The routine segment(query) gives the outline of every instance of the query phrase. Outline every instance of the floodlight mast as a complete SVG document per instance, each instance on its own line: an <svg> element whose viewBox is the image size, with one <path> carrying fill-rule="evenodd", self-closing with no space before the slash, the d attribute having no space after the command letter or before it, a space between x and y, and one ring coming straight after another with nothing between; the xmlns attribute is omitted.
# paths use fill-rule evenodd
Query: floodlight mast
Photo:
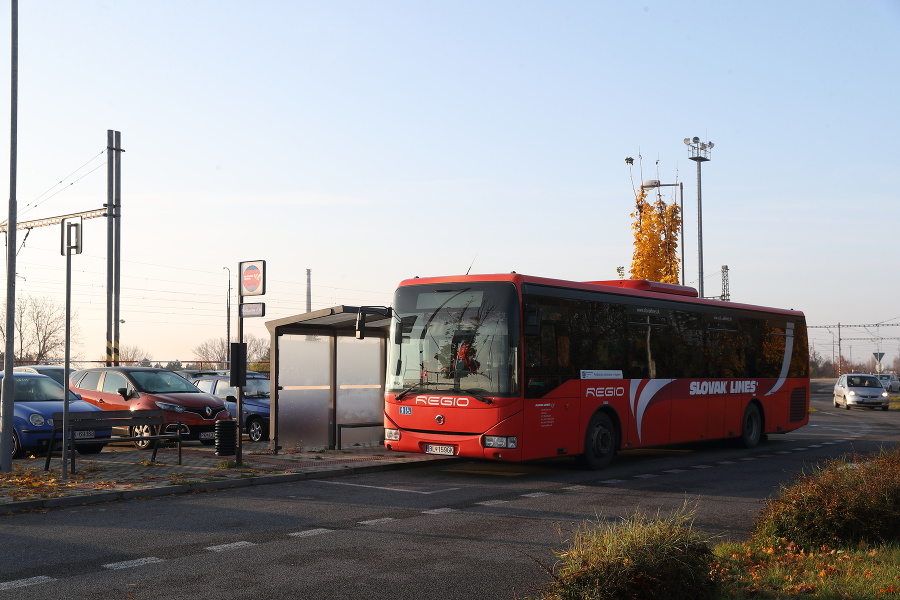
<svg viewBox="0 0 900 600"><path fill-rule="evenodd" d="M698 290L700 299L704 297L703 245L702 238L702 208L701 163L710 160L709 154L714 146L714 142L701 142L699 137L690 138L684 138L684 142L689 148L689 159L697 162L698 228L698 259L699 277Z"/></svg>

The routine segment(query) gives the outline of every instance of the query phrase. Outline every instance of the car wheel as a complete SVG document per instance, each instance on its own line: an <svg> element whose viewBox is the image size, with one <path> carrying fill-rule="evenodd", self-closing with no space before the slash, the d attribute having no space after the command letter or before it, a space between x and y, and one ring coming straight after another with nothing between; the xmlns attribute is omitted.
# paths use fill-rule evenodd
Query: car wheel
<svg viewBox="0 0 900 600"><path fill-rule="evenodd" d="M579 461L583 466L592 470L598 470L608 465L612 460L615 454L617 445L617 433L612 421L608 415L602 412L597 412L591 419L585 432L584 453L579 457Z"/></svg>
<svg viewBox="0 0 900 600"><path fill-rule="evenodd" d="M762 436L762 418L760 414L759 409L755 403L749 403L746 408L742 422L741 436L739 437L741 447L746 448L752 448L758 445Z"/></svg>
<svg viewBox="0 0 900 600"><path fill-rule="evenodd" d="M215 442L215 440L206 439L202 439L201 441L200 439L200 443L205 446L213 445Z"/></svg>
<svg viewBox="0 0 900 600"><path fill-rule="evenodd" d="M79 453L85 455L89 455L98 454L102 451L106 444L91 444L89 445L81 445L77 448Z"/></svg>
<svg viewBox="0 0 900 600"><path fill-rule="evenodd" d="M139 425L131 428L131 437L139 437L156 435L156 428L150 425ZM147 439L145 440L135 440L134 445L140 449L145 449L149 448L152 440Z"/></svg>
<svg viewBox="0 0 900 600"><path fill-rule="evenodd" d="M847 400L846 396L844 396L843 401L844 407L846 410L850 410L850 406L848 401Z"/></svg>
<svg viewBox="0 0 900 600"><path fill-rule="evenodd" d="M13 440L12 457L15 458L21 457L24 454L23 449L20 444L19 439L17 433L13 430Z"/></svg>
<svg viewBox="0 0 900 600"><path fill-rule="evenodd" d="M264 438L264 429L262 420L258 418L252 418L247 425L247 432L251 442L261 442Z"/></svg>
<svg viewBox="0 0 900 600"><path fill-rule="evenodd" d="M882 411L886 411L889 410L889 406L882 406L881 409Z"/></svg>
<svg viewBox="0 0 900 600"><path fill-rule="evenodd" d="M839 403L838 398L835 394L833 397L833 403L834 407L839 407Z"/></svg>

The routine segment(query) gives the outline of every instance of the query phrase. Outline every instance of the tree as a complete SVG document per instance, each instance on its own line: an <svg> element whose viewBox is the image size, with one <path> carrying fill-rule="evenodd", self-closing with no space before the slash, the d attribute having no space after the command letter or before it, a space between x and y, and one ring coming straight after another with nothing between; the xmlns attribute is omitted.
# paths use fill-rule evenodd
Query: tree
<svg viewBox="0 0 900 600"><path fill-rule="evenodd" d="M643 279L667 283L679 283L678 235L681 227L681 216L680 209L676 203L667 204L658 192L656 202L651 203L646 200L647 192L641 188L636 195L635 211L631 215L634 220L632 226L635 242L631 271L632 279Z"/></svg>
<svg viewBox="0 0 900 600"><path fill-rule="evenodd" d="M229 353L229 343L223 338L214 338L206 341L193 349L195 357L200 361L207 362L227 362ZM248 362L252 362L267 361L269 356L269 344L268 340L264 338L260 338L251 334L244 336L244 342L247 346L247 358Z"/></svg>
<svg viewBox="0 0 900 600"><path fill-rule="evenodd" d="M15 345L17 349L13 358L17 361L42 362L52 360L62 360L65 350L65 307L48 298L25 296L17 299L15 310L14 327ZM5 310L0 325L0 336L5 344L6 337L5 324ZM73 339L77 336L73 325L70 332ZM76 318L77 314L71 314L72 319Z"/></svg>

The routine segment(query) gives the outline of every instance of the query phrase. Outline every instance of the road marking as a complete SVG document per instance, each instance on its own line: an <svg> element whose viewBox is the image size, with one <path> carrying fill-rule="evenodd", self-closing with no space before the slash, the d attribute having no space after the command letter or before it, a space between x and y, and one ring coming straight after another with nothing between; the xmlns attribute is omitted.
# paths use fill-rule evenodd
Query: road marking
<svg viewBox="0 0 900 600"><path fill-rule="evenodd" d="M570 491L579 491L587 489L587 486L579 485L572 485L574 486L570 486L562 488L563 490Z"/></svg>
<svg viewBox="0 0 900 600"><path fill-rule="evenodd" d="M608 479L610 480L606 480L600 481L600 483L605 484L613 484L622 483L625 481L621 479Z"/></svg>
<svg viewBox="0 0 900 600"><path fill-rule="evenodd" d="M671 474L678 473L682 473L687 471L683 469L671 469L669 470L663 471L666 473L673 473Z"/></svg>
<svg viewBox="0 0 900 600"><path fill-rule="evenodd" d="M720 461L716 464L725 465L736 464L736 461Z"/></svg>
<svg viewBox="0 0 900 600"><path fill-rule="evenodd" d="M101 565L105 569L115 570L123 569L164 562L162 561L164 560L156 557L146 557L144 558Z"/></svg>
<svg viewBox="0 0 900 600"><path fill-rule="evenodd" d="M292 533L288 534L289 536L296 537L308 537L326 533L332 531L332 530L325 528L315 528L317 529L306 530Z"/></svg>
<svg viewBox="0 0 900 600"><path fill-rule="evenodd" d="M757 459L754 457L746 457L738 459L741 461L752 461Z"/></svg>
<svg viewBox="0 0 900 600"><path fill-rule="evenodd" d="M635 475L632 477L639 478L653 478L658 476L655 474L638 474L640 475Z"/></svg>
<svg viewBox="0 0 900 600"><path fill-rule="evenodd" d="M489 500L485 501L477 502L474 504L485 506L490 506L502 504L508 502L505 500Z"/></svg>
<svg viewBox="0 0 900 600"><path fill-rule="evenodd" d="M0 591L5 590L19 588L37 584L54 581L57 579L47 576L39 576L30 578L0 583Z"/></svg>
<svg viewBox="0 0 900 600"><path fill-rule="evenodd" d="M549 496L550 494L546 492L532 492L534 493L530 493L522 494L523 497L527 497L534 498L540 497Z"/></svg>
<svg viewBox="0 0 900 600"><path fill-rule="evenodd" d="M321 480L318 482L336 485L341 485L389 491L420 494L427 495L442 493L457 490L461 488L448 488L431 491L425 491L401 489L391 487L377 486L325 480Z"/></svg>
<svg viewBox="0 0 900 600"><path fill-rule="evenodd" d="M475 470L453 469L444 469L445 472L461 473L466 474L493 475L509 477L526 475L528 473L522 472L507 472L488 470Z"/></svg>
<svg viewBox="0 0 900 600"><path fill-rule="evenodd" d="M227 544L212 546L203 549L214 552L222 552L231 550L236 549L250 547L257 545L247 541L240 541L236 542Z"/></svg>
<svg viewBox="0 0 900 600"><path fill-rule="evenodd" d="M382 518L363 521L358 522L358 524L363 525L371 525L385 523L396 520L394 518L386 517L387 518Z"/></svg>
<svg viewBox="0 0 900 600"><path fill-rule="evenodd" d="M689 468L696 469L701 469L714 468L710 465L706 465L700 464L702 465L694 465Z"/></svg>
<svg viewBox="0 0 900 600"><path fill-rule="evenodd" d="M438 508L422 511L423 514L442 514L446 513L455 512L455 509L449 508Z"/></svg>

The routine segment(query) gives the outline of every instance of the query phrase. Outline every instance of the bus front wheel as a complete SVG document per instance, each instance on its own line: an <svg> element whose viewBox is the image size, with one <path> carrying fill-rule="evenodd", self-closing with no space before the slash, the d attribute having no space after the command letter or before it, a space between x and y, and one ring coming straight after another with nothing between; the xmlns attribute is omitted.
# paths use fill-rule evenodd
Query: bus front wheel
<svg viewBox="0 0 900 600"><path fill-rule="evenodd" d="M750 403L746 407L742 422L742 429L740 439L739 437L740 446L744 448L752 448L758 445L762 439L763 433L762 418L758 406L754 403Z"/></svg>
<svg viewBox="0 0 900 600"><path fill-rule="evenodd" d="M614 424L608 415L602 412L597 412L591 419L585 432L584 454L580 456L579 462L585 467L592 470L598 470L608 465L612 460L616 451L617 434Z"/></svg>

